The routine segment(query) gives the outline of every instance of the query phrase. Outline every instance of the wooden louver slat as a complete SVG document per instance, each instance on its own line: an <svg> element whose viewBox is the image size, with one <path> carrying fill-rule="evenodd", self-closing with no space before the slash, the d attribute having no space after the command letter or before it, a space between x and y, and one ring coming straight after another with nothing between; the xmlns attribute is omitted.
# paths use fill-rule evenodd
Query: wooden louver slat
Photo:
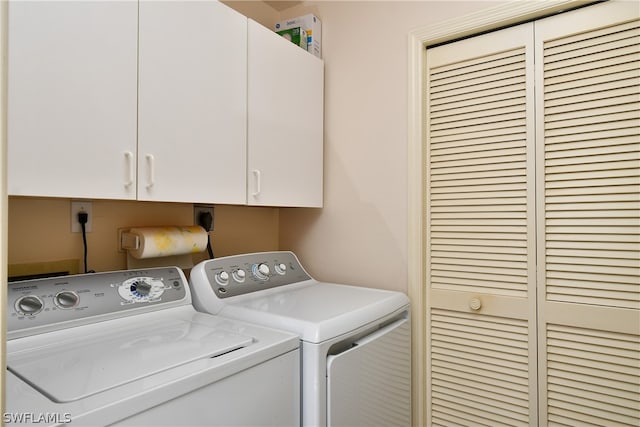
<svg viewBox="0 0 640 427"><path fill-rule="evenodd" d="M640 425L640 329L640 248L640 23L636 9L623 2L606 3L427 50L426 185L428 325L428 414L432 425ZM539 351L537 363L530 356L536 346ZM537 341L529 334L538 332Z"/></svg>
<svg viewBox="0 0 640 427"><path fill-rule="evenodd" d="M541 306L541 317L555 304L561 303L571 315L561 320L569 324L554 323L562 319L555 317L546 321L541 338L545 352L541 355L545 368L540 382L546 386L545 419L549 424L568 425L610 425L635 426L640 424L640 334L592 329L586 326L586 313L606 313L615 323L618 314L640 321L640 302L640 76L640 21L636 20L545 41L541 50L544 84L539 92L543 98L542 163L537 166L544 186L538 202L543 204L542 244Z"/></svg>
<svg viewBox="0 0 640 427"><path fill-rule="evenodd" d="M441 310L432 310L431 336L432 344L433 419L444 419L454 416L472 425L528 425L528 331L527 322L490 316L476 317L472 315Z"/></svg>
<svg viewBox="0 0 640 427"><path fill-rule="evenodd" d="M640 246L640 102L640 22L634 21L588 33L548 42L544 44L545 162L545 218L547 250L545 260L547 286L546 294L549 301L640 309L640 260L638 252L630 252L619 246L623 241ZM616 242L620 251L613 250L606 242ZM581 242L593 242L586 253ZM584 283L584 292L575 283Z"/></svg>
<svg viewBox="0 0 640 427"><path fill-rule="evenodd" d="M428 210L427 240L430 247L427 263L428 288L434 302L428 320L430 378L429 385L430 425L505 426L526 426L536 422L536 396L530 385L536 376L530 343L535 336L527 316L511 305L524 306L532 294L530 273L533 267L529 235L534 233L531 204L534 194L529 182L533 167L528 157L533 153L533 127L527 120L533 109L533 99L530 84L533 74L528 67L533 59L533 26L509 29L515 37L496 40L490 34L487 42L470 41L452 58L446 46L429 49L427 158ZM472 315L465 313L465 298L484 294L498 307Z"/></svg>
<svg viewBox="0 0 640 427"><path fill-rule="evenodd" d="M640 419L640 336L608 332L551 324L547 324L547 355L548 409L550 422L564 417L567 424L572 425L583 422L608 424L615 423L632 426Z"/></svg>

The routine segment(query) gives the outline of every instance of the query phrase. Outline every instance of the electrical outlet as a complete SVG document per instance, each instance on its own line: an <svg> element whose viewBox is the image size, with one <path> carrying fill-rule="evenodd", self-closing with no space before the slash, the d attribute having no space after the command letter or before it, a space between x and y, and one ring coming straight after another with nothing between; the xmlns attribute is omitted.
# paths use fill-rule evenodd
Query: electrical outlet
<svg viewBox="0 0 640 427"><path fill-rule="evenodd" d="M212 220L210 229L205 231L213 231L214 227L214 207L209 205L198 205L194 204L194 225L200 225L200 219L199 221L200 215L201 213L205 213L207 212L211 214L211 216Z"/></svg>
<svg viewBox="0 0 640 427"><path fill-rule="evenodd" d="M92 232L92 223L93 219L92 210L92 202L88 201L71 201L71 232L75 233L78 232L78 233L82 231L81 225L78 220L78 213L83 212L88 213L88 220L85 226L86 232Z"/></svg>

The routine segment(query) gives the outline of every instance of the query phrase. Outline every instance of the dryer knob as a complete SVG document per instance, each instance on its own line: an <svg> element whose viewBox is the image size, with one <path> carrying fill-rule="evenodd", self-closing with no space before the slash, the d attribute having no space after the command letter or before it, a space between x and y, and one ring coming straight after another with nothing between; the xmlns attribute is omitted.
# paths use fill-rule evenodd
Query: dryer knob
<svg viewBox="0 0 640 427"><path fill-rule="evenodd" d="M269 267L268 265L263 263L258 266L258 271L262 274L266 276L269 275L270 271Z"/></svg>
<svg viewBox="0 0 640 427"><path fill-rule="evenodd" d="M287 271L287 267L284 263L280 263L275 265L275 271L280 275L285 275Z"/></svg>
<svg viewBox="0 0 640 427"><path fill-rule="evenodd" d="M240 283L244 282L246 275L245 271L241 269L238 269L232 273L232 275L235 281Z"/></svg>
<svg viewBox="0 0 640 427"><path fill-rule="evenodd" d="M252 268L252 272L255 278L256 278L263 281L268 280L270 272L270 270L269 266L265 263L262 263L258 264L254 264Z"/></svg>
<svg viewBox="0 0 640 427"><path fill-rule="evenodd" d="M229 275L226 271L222 271L222 272L216 274L215 279L217 283L223 286L225 286L228 284L229 280Z"/></svg>

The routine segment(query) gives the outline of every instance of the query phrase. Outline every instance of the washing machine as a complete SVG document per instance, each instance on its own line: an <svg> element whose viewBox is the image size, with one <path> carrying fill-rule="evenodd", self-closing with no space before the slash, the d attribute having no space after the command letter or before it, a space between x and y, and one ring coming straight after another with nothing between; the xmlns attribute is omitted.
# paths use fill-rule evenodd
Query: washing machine
<svg viewBox="0 0 640 427"><path fill-rule="evenodd" d="M411 426L411 346L408 298L403 293L377 289L319 282L309 275L292 252L279 251L237 255L205 261L192 268L190 280L196 310L292 332L300 337L302 350L301 367L302 374L301 423L306 426Z"/></svg>
<svg viewBox="0 0 640 427"><path fill-rule="evenodd" d="M2 420L8 425L75 425L268 426L299 425L300 357L298 337L293 334L198 312L193 307L187 279L178 267L166 267L80 275L16 282L8 284L5 409Z"/></svg>

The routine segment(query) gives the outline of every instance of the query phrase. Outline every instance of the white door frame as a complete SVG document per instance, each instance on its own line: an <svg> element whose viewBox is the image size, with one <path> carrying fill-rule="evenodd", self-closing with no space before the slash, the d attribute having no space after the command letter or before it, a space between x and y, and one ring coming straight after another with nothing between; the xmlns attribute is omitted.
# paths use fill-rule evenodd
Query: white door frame
<svg viewBox="0 0 640 427"><path fill-rule="evenodd" d="M531 1L512 1L434 25L416 29L409 34L408 47L408 220L408 290L412 305L412 317L413 409L413 426L427 426L426 401L426 310L427 306L424 289L425 264L427 244L425 234L426 208L425 193L426 168L424 147L426 131L424 127L424 80L426 68L426 47L464 37L539 18L592 3L594 1L576 0L554 0L545 2Z"/></svg>
<svg viewBox="0 0 640 427"><path fill-rule="evenodd" d="M3 0L0 4L0 290L0 307L6 307L6 300L7 296L6 289L7 276L8 240L7 234L8 226L8 201L6 179L6 164L7 146L6 142L7 92L7 50L8 2ZM6 359L6 314L1 314L0 320L0 412L5 413L5 401L4 397L5 387Z"/></svg>

